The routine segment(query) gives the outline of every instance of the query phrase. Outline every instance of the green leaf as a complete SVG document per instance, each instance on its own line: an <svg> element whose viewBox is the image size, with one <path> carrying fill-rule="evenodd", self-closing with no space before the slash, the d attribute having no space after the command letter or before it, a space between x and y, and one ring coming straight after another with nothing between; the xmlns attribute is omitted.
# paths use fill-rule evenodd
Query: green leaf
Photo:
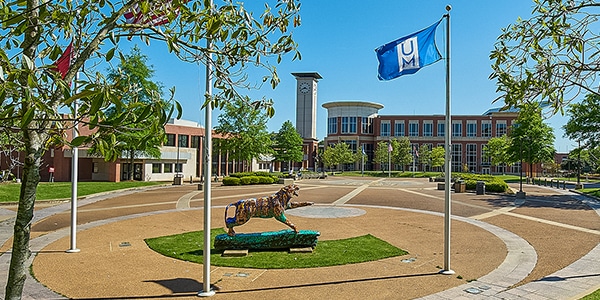
<svg viewBox="0 0 600 300"><path fill-rule="evenodd" d="M35 107L30 107L25 113L21 121L21 128L23 129L27 128L30 123L32 122L35 112Z"/></svg>

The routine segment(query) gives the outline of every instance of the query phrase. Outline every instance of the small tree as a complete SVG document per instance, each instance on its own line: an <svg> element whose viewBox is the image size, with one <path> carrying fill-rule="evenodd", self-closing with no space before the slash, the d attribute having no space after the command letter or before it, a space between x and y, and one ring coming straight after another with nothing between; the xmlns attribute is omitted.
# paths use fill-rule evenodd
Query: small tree
<svg viewBox="0 0 600 300"><path fill-rule="evenodd" d="M430 164L433 168L440 167L444 166L445 158L445 148L441 146L439 146L432 149L429 162Z"/></svg>
<svg viewBox="0 0 600 300"><path fill-rule="evenodd" d="M391 152L392 160L392 164L397 164L401 166L403 171L405 170L405 166L411 164L414 158L411 151L410 142L407 137L403 137L398 139L391 139L392 149L392 154Z"/></svg>
<svg viewBox="0 0 600 300"><path fill-rule="evenodd" d="M490 139L486 145L484 145L483 158L489 160L492 166L510 165L514 162L511 158L508 151L510 143L509 135L504 135L500 137L494 137Z"/></svg>
<svg viewBox="0 0 600 300"><path fill-rule="evenodd" d="M388 159L391 159L391 155L389 151L389 142L383 141L379 141L375 150L374 157L374 162L380 164L380 169L381 167L382 172L386 169L388 169Z"/></svg>
<svg viewBox="0 0 600 300"><path fill-rule="evenodd" d="M215 149L229 152L229 160L250 161L255 158L265 154L269 154L273 152L271 137L267 129L267 122L268 118L265 112L258 110L253 107L246 105L251 101L246 97L245 99L237 98L233 101L225 105L223 110L218 118L218 125L214 128L216 132L226 137L215 145Z"/></svg>
<svg viewBox="0 0 600 300"><path fill-rule="evenodd" d="M274 135L273 147L275 159L277 161L283 162L285 161L289 163L290 169L292 165L291 162L301 162L304 154L302 150L303 140L299 133L297 132L292 123L288 120L283 123L278 133Z"/></svg>
<svg viewBox="0 0 600 300"><path fill-rule="evenodd" d="M574 103L568 106L568 113L570 117L568 121L563 127L565 133L565 137L582 143L582 146L589 148L594 148L600 146L600 95L593 94L589 94L579 103Z"/></svg>
<svg viewBox="0 0 600 300"><path fill-rule="evenodd" d="M431 152L432 152L429 145L427 144L421 144L418 151L418 156L417 158L420 164L422 164L422 168L425 173L426 170L426 166L432 167L431 160Z"/></svg>
<svg viewBox="0 0 600 300"><path fill-rule="evenodd" d="M346 163L351 163L355 161L355 157L352 151L346 143L341 142L331 146L327 147L324 152L322 157L323 163L331 168L338 165ZM333 169L332 172L333 175Z"/></svg>
<svg viewBox="0 0 600 300"><path fill-rule="evenodd" d="M519 115L510 132L510 142L508 150L512 161L518 161L522 159L530 165L530 172L529 176L533 178L533 164L545 162L550 162L554 161L554 137L553 128L543 122L541 111L537 103L528 104L522 105Z"/></svg>

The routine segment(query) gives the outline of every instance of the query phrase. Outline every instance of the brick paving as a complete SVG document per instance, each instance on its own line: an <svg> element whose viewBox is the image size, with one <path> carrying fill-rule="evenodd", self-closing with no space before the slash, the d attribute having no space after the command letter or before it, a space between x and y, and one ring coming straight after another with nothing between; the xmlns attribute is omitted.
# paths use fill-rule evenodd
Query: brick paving
<svg viewBox="0 0 600 300"><path fill-rule="evenodd" d="M289 211L288 217L301 229L312 229L321 231L320 240L336 239L371 234L410 252L405 256L366 263L323 268L283 270L264 270L211 267L211 281L217 292L213 298L240 299L286 298L291 299L351 298L384 299L576 299L600 287L600 203L562 189L524 185L528 199L520 206L514 206L514 196L494 194L452 193L452 228L451 267L457 275L438 275L443 262L443 214L444 193L426 179L402 179L334 176L324 180L311 179L296 181L301 188L297 201L314 201L314 207ZM144 238L203 229L203 194L195 184L137 190L93 196L79 201L78 253L64 253L69 247L69 202L37 210L31 241L33 272L38 281L28 278L23 299L62 299L66 297L77 299L195 299L202 286L202 266L161 256L146 247ZM278 189L279 185L234 187L215 186L212 191L212 228L223 227L223 206L240 199L270 194ZM271 220L254 220L236 229L237 233L285 229L283 225ZM0 211L0 241L10 241L12 207L3 207ZM6 285L10 242L0 248L0 284ZM335 218L325 218L318 209L339 215ZM131 246L121 247L124 241Z"/></svg>

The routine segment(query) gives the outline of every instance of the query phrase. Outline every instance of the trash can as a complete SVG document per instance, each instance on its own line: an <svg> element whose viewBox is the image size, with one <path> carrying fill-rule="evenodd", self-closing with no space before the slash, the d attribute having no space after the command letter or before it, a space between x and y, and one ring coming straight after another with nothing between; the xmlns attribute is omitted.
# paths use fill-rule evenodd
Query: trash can
<svg viewBox="0 0 600 300"><path fill-rule="evenodd" d="M464 180L457 180L454 185L455 194L456 193L464 193L466 190L466 184Z"/></svg>
<svg viewBox="0 0 600 300"><path fill-rule="evenodd" d="M181 185L183 180L183 174L176 174L174 178L173 186L174 185Z"/></svg>
<svg viewBox="0 0 600 300"><path fill-rule="evenodd" d="M477 181L476 186L476 194L479 195L484 195L485 193L485 182L483 181Z"/></svg>

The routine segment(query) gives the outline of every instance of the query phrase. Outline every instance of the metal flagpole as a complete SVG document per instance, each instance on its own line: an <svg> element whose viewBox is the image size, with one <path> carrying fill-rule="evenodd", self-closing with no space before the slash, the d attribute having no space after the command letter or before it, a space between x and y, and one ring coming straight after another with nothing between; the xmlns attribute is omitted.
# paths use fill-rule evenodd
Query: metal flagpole
<svg viewBox="0 0 600 300"><path fill-rule="evenodd" d="M204 153L204 204L203 208L204 212L204 233L203 262L203 289L199 291L198 296L203 297L207 297L215 295L215 291L211 289L210 275L211 231L211 192L212 146L212 85L213 79L212 55L210 52L212 48L212 40L208 38L207 43L206 82L206 97L210 102L205 108L205 130ZM211 13L213 9L213 1L211 0L209 2Z"/></svg>
<svg viewBox="0 0 600 300"><path fill-rule="evenodd" d="M388 177L391 177L391 152L390 147L391 149L391 143L389 143L388 146Z"/></svg>
<svg viewBox="0 0 600 300"><path fill-rule="evenodd" d="M446 106L445 145L446 149L445 154L445 201L444 224L444 269L439 272L442 274L449 275L456 274L450 267L450 242L451 209L451 196L450 192L451 170L451 161L452 157L451 148L451 116L450 112L451 108L450 87L450 14L451 6L447 4L446 9L448 13L444 15L447 21L446 40Z"/></svg>
<svg viewBox="0 0 600 300"><path fill-rule="evenodd" d="M77 190L78 182L78 147L72 147L71 185L71 216L70 239L70 248L65 252L70 253L76 253L80 252L76 245L77 216L77 200L78 194ZM74 125L73 130L73 139L78 138L78 122L74 121ZM78 117L78 102L76 99L74 102L74 120ZM77 94L77 82L79 78L79 71L76 74L74 86L74 93Z"/></svg>

